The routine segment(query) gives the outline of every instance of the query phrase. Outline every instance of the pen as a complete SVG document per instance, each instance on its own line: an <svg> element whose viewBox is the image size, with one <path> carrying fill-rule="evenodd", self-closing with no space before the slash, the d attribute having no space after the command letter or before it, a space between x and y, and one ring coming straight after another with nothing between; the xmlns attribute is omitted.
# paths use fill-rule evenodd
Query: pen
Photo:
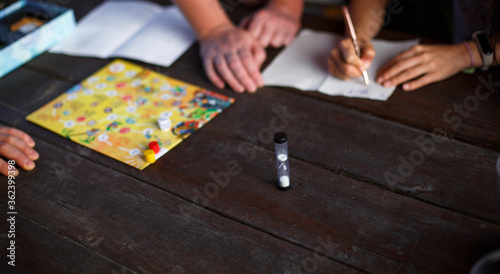
<svg viewBox="0 0 500 274"><path fill-rule="evenodd" d="M359 45L357 38L351 18L347 7L346 6L342 6L342 12L348 29L350 33L351 38L352 38L356 54L359 57L361 57L361 53ZM368 75L366 70L363 70L362 72L365 85L369 85L369 80Z"/></svg>

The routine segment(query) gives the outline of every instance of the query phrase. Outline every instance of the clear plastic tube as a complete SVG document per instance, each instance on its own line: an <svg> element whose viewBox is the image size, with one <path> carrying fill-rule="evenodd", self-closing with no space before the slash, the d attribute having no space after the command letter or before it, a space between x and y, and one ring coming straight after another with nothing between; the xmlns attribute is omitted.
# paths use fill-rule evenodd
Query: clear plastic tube
<svg viewBox="0 0 500 274"><path fill-rule="evenodd" d="M290 173L288 155L287 141L287 137L285 133L281 132L277 132L274 136L275 147L276 155L277 169L278 177L278 181L277 185L280 190L286 190L290 189L291 184L290 183Z"/></svg>

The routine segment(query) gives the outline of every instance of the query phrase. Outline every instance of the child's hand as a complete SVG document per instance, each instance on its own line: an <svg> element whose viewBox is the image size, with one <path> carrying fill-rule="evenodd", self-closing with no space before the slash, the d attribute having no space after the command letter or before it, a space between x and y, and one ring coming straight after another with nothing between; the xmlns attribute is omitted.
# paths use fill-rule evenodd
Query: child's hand
<svg viewBox="0 0 500 274"><path fill-rule="evenodd" d="M264 48L270 45L274 47L279 47L289 45L294 39L296 34L300 27L300 14L298 17L291 14L285 9L277 7L266 7L244 18L240 23L240 27L249 31L253 37L257 39Z"/></svg>
<svg viewBox="0 0 500 274"><path fill-rule="evenodd" d="M358 40L361 52L361 58L357 56L355 50L353 42L351 38L344 38L337 47L332 49L328 61L329 69L329 73L341 79L346 80L353 78L357 78L362 76L362 71L367 69L371 64L375 55L375 51L371 42L367 40Z"/></svg>
<svg viewBox="0 0 500 274"><path fill-rule="evenodd" d="M386 87L396 86L402 83L406 83L401 87L407 91L413 90L434 82L440 81L456 74L470 65L470 59L467 50L463 44L458 44L454 45L417 45L406 51L401 53L394 58L380 69L376 78L378 83Z"/></svg>
<svg viewBox="0 0 500 274"><path fill-rule="evenodd" d="M2 127L0 125L0 155L8 160L14 160L16 164L25 170L32 170L35 166L33 161L38 159L39 155L33 148L35 144L32 138L27 134L14 128ZM9 164L0 158L0 173L6 176L9 176ZM16 177L19 173L17 169L14 169Z"/></svg>
<svg viewBox="0 0 500 274"><path fill-rule="evenodd" d="M201 47L200 51L208 78L212 81L213 84L219 88L224 88L226 82L235 92L255 92L256 89L263 86L263 79L259 69L266 57L265 51L253 37L248 32L232 26L225 26L217 29L209 35L200 41Z"/></svg>

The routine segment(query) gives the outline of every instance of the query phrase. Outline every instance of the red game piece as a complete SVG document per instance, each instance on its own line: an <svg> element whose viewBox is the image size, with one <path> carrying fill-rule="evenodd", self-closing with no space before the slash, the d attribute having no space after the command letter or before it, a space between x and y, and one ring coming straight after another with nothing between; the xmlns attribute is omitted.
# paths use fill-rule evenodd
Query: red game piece
<svg viewBox="0 0 500 274"><path fill-rule="evenodd" d="M160 151L160 147L158 143L159 142L154 141L149 143L149 148L155 152L155 154L159 152Z"/></svg>

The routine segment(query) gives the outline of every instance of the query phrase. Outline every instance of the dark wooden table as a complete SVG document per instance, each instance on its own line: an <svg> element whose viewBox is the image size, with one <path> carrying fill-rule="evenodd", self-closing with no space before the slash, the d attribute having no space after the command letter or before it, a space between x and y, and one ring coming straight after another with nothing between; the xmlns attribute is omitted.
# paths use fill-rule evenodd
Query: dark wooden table
<svg viewBox="0 0 500 274"><path fill-rule="evenodd" d="M45 53L0 80L0 124L20 128L34 137L40 156L35 171L22 171L16 179L16 267L7 266L6 259L8 245L6 213L1 224L0 250L3 272L152 273L338 273L361 272L388 273L467 273L479 258L500 246L500 182L494 167L500 151L500 70L479 71L471 75L461 74L413 92L403 92L399 87L387 102L328 96L313 92L301 92L294 89L266 87L253 94L236 94L229 90L218 90L205 78L196 44L168 69L134 62L179 79L235 97L234 104L147 169L140 171L76 144L25 120L26 116L111 61ZM273 117L289 136L289 144L292 190L285 192L277 191L274 146L268 135ZM304 27L341 32L343 23L306 15L302 18ZM66 1L80 19L101 1L73 1ZM7 179L0 177L0 211L7 212ZM235 20L250 11L238 6L228 11ZM404 39L407 35L383 31L381 38ZM282 49L269 49L268 62Z"/></svg>

